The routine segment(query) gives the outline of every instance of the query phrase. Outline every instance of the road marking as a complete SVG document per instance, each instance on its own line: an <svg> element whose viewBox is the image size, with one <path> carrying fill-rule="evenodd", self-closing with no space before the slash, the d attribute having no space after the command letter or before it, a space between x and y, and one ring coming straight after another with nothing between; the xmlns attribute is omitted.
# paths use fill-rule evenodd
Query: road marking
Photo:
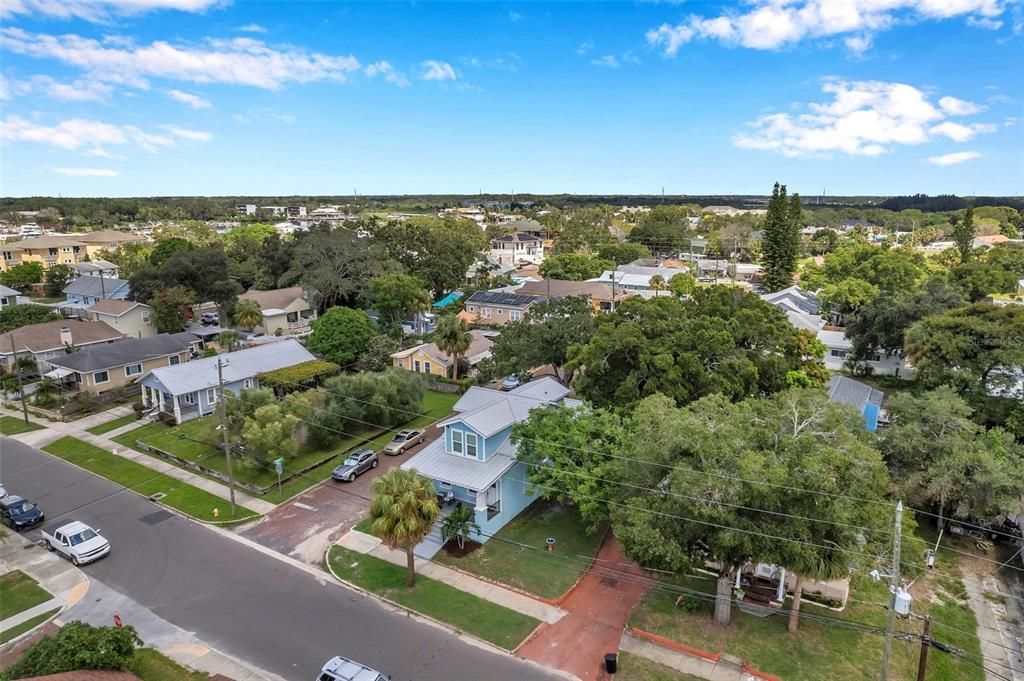
<svg viewBox="0 0 1024 681"><path fill-rule="evenodd" d="M317 511L316 508L300 502L295 502L293 505L298 508L309 511Z"/></svg>

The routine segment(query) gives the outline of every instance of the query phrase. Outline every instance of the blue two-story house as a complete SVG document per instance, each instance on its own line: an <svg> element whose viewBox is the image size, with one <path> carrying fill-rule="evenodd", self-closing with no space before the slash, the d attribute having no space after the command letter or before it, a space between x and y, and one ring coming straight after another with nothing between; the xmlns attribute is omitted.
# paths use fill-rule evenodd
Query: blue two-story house
<svg viewBox="0 0 1024 681"><path fill-rule="evenodd" d="M67 303L87 307L105 299L120 300L126 300L130 293L130 286L128 280L100 276L82 275L71 281L64 290Z"/></svg>
<svg viewBox="0 0 1024 681"><path fill-rule="evenodd" d="M552 378L545 377L507 392L472 386L454 406L454 415L438 424L443 430L443 436L427 445L422 451L402 464L402 469L412 469L431 479L440 498L449 501L442 506L442 515L450 513L458 501L472 508L481 531L474 539L483 543L529 505L537 496L528 483L527 466L517 460L517 449L510 439L512 425L527 419L532 409L580 406L580 401L566 398L570 391ZM429 559L441 547L438 526L431 536L417 548L416 554Z"/></svg>

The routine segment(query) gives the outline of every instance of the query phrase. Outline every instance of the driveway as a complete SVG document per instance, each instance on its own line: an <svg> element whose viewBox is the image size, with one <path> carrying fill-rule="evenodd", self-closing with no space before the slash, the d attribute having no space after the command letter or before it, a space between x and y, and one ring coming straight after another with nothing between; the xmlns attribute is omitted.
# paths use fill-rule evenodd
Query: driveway
<svg viewBox="0 0 1024 681"><path fill-rule="evenodd" d="M239 534L274 550L319 567L328 547L366 516L372 495L372 483L375 478L406 460L441 435L441 430L435 426L429 426L424 433L425 442L410 449L400 456L380 455L378 467L361 475L352 483L337 482L331 479L318 484L283 504L254 523L238 529Z"/></svg>
<svg viewBox="0 0 1024 681"><path fill-rule="evenodd" d="M606 569L591 568L560 607L569 613L554 624L543 624L517 651L517 655L545 666L560 669L586 681L605 681L612 678L604 670L604 654L618 652L621 635L631 611L647 589L647 583L637 578L647 578L640 567L626 558L614 536L610 535L599 550L595 564Z"/></svg>

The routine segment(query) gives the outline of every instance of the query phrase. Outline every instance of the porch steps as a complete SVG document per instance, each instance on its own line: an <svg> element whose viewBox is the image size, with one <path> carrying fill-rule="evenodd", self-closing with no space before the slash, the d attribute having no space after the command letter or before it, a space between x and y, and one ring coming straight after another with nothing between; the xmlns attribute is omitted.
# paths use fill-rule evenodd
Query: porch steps
<svg viewBox="0 0 1024 681"><path fill-rule="evenodd" d="M434 525L430 532L421 543L414 548L414 555L425 560L431 560L442 547L444 543L441 537L441 528L443 517L441 517Z"/></svg>

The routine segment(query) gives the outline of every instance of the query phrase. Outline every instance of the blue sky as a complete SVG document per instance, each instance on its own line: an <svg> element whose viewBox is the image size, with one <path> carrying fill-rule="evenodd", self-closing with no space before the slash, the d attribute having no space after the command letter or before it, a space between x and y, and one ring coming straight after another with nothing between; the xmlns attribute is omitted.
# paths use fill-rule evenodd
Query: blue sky
<svg viewBox="0 0 1024 681"><path fill-rule="evenodd" d="M5 0L0 33L0 164L3 195L166 195L533 192L543 193L767 193L776 179L805 195L932 193L1024 195L1024 5L996 0L892 0L884 11L867 0L756 0L741 4L657 2L543 3L224 2L213 0Z"/></svg>

